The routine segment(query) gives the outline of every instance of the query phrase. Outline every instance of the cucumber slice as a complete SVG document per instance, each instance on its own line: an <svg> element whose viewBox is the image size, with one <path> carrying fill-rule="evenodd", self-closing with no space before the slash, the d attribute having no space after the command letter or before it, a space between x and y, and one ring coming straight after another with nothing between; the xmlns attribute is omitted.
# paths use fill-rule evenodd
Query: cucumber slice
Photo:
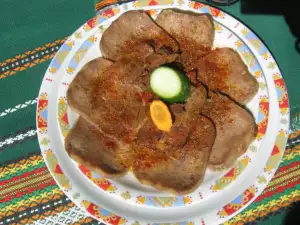
<svg viewBox="0 0 300 225"><path fill-rule="evenodd" d="M190 95L190 82L189 80L182 71L166 66L161 66L157 68L151 73L150 82L150 86L153 92L157 95L162 99L170 103L177 103L184 102Z"/></svg>

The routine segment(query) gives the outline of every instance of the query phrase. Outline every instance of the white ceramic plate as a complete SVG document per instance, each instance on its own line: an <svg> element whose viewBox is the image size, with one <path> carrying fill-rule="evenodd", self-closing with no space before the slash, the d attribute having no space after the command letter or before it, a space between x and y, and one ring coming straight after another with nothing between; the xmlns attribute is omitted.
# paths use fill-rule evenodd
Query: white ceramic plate
<svg viewBox="0 0 300 225"><path fill-rule="evenodd" d="M287 139L289 124L289 110L287 94L283 79L275 61L270 52L254 33L239 21L219 10L200 3L186 0L160 0L153 2L141 0L110 8L89 21L77 30L62 46L52 61L45 75L39 94L37 116L38 137L42 153L48 167L58 184L69 198L95 218L103 222L111 224L157 224L161 223L192 224L219 224L229 219L240 212L256 198L263 190L274 174L283 154ZM214 172L207 170L204 181L197 190L188 195L175 197L168 193L159 192L152 188L140 184L131 173L120 179L116 180L106 179L71 160L64 149L64 139L78 116L69 110L66 100L66 90L78 71L89 61L100 56L99 42L104 31L116 18L126 11L141 9L147 10L154 19L160 11L166 8L177 8L202 13L208 13L213 16L215 24L215 40L214 47L230 47L238 51L259 83L259 92L247 106L253 114L258 125L258 135L245 154L239 158L233 168L222 172Z"/></svg>

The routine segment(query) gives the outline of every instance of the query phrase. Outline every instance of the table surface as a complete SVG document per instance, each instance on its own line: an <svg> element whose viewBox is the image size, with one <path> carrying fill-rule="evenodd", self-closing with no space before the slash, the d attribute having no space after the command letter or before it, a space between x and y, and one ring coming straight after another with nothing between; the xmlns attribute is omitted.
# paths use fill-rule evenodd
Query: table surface
<svg viewBox="0 0 300 225"><path fill-rule="evenodd" d="M35 125L36 98L45 72L51 60L67 36L71 34L86 21L95 15L95 5L97 10L113 1L86 1L75 0L71 1L63 0L44 1L34 0L25 0L21 1L3 0L0 4L0 39L1 43L0 48L0 224L99 224L72 203L63 193L56 184L49 173L41 155L36 135ZM289 215L300 199L300 94L299 90L300 78L300 55L295 49L295 40L282 16L258 15L245 15L240 12L240 3L227 7L222 7L223 10L233 15L245 23L256 32L269 48L278 62L287 86L291 108L291 134L280 168L266 189L245 211L224 224L291 224Z"/></svg>

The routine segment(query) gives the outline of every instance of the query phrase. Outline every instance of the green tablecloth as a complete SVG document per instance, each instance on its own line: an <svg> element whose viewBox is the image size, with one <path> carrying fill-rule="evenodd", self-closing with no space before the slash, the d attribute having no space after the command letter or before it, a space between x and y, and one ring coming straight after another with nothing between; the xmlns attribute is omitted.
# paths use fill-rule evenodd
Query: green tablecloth
<svg viewBox="0 0 300 225"><path fill-rule="evenodd" d="M42 79L51 59L65 39L69 35L87 20L95 15L95 2L75 0L71 1L61 0L46 1L30 0L15 1L9 0L2 0L0 4L0 121L0 224L97 224L97 222L88 216L72 203L60 190L53 180L46 167L41 156L35 132L35 121L36 99ZM284 224L287 215L300 199L300 147L299 142L300 130L300 56L294 48L295 39L291 34L282 16L242 15L240 11L240 3L222 9L234 15L247 24L265 41L277 60L282 71L288 90L292 114L291 136L279 170L268 187L256 201L238 216L225 224ZM96 3L98 8L112 1Z"/></svg>

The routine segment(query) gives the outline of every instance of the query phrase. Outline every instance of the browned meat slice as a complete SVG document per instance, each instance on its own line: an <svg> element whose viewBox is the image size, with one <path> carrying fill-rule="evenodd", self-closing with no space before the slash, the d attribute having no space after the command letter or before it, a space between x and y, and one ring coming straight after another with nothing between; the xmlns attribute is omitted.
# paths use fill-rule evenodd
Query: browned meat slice
<svg viewBox="0 0 300 225"><path fill-rule="evenodd" d="M70 156L72 158L79 163L84 165L96 172L103 175L107 177L114 177L124 175L128 170L128 165L123 163L123 158L120 156L127 155L128 158L130 154L129 147L117 141L113 138L102 134L98 129L86 122L81 116L77 122L71 130L65 140L65 146L66 150Z"/></svg>
<svg viewBox="0 0 300 225"><path fill-rule="evenodd" d="M171 36L177 40L179 44L182 51L181 61L184 65L186 70L188 71L192 70L195 64L199 59L201 57L209 53L213 46L215 32L212 17L208 14L199 14L188 12L169 9L165 9L157 16L156 23L168 32Z"/></svg>
<svg viewBox="0 0 300 225"><path fill-rule="evenodd" d="M96 58L86 64L76 76L69 86L67 93L67 99L69 107L73 110L79 112L85 110L85 107L91 108L92 107L90 102L87 96L91 91L90 89L91 85L91 82L97 78L97 77L102 75L113 63L110 61L103 58Z"/></svg>
<svg viewBox="0 0 300 225"><path fill-rule="evenodd" d="M227 97L220 94L211 93L211 99L204 106L202 110L203 114L212 119L216 127L217 134L216 138L211 154L209 158L209 164L212 165L212 168L223 167L231 167L232 165L238 157L245 153L248 147L254 140L257 134L257 126L252 115L245 109L241 107L235 103Z"/></svg>
<svg viewBox="0 0 300 225"><path fill-rule="evenodd" d="M178 51L178 43L165 31L155 24L153 20L143 11L128 11L115 20L104 33L100 42L100 47L103 57L116 61L124 57L130 52L137 51L139 47L138 44L144 43L152 46L155 52L159 54L166 55L170 55Z"/></svg>
<svg viewBox="0 0 300 225"><path fill-rule="evenodd" d="M194 119L192 118L198 117L201 112L202 108L203 107L205 103L207 98L207 94L206 90L203 85L200 85L196 88L192 88L191 95L187 100L186 104L185 105L186 112L186 116L189 116L189 119Z"/></svg>
<svg viewBox="0 0 300 225"><path fill-rule="evenodd" d="M67 98L69 106L78 113L86 120L92 124L104 133L108 135L112 135L124 142L128 143L134 138L136 130L145 117L145 108L143 104L143 89L138 85L134 84L134 80L138 78L143 71L143 67L138 65L137 61L128 61L128 63L119 63L117 62L113 64L109 63L104 59L100 58L89 62L77 75L69 87L67 94ZM100 66L105 62L106 62L107 67Z"/></svg>
<svg viewBox="0 0 300 225"><path fill-rule="evenodd" d="M214 140L215 131L212 122L208 119L200 115L188 128L182 124L174 125L170 133L168 138L171 143L166 143L162 140L158 140L155 146L145 144L144 146L137 150L139 153L135 160L133 169L136 177L144 184L150 185L158 189L169 191L175 194L182 195L193 191L202 182L205 172L209 156ZM152 126L149 130L145 130L148 126L144 126L140 132L141 136L144 132L148 134L152 133L155 136L149 135L149 137L154 137L159 136L161 132L156 130L151 132L151 128L156 129Z"/></svg>
<svg viewBox="0 0 300 225"><path fill-rule="evenodd" d="M220 48L212 51L211 53L199 60L198 66L198 79L200 80L208 86L210 90L218 91L218 90L224 93L229 96L236 101L241 104L245 104L254 97L258 90L258 83L256 79L250 73L247 66L243 61L240 56L237 52L230 48Z"/></svg>
<svg viewBox="0 0 300 225"><path fill-rule="evenodd" d="M133 164L133 171L135 175L140 182L154 187L161 190L165 190L180 195L188 193L194 190L202 182L210 153L215 137L215 129L213 124L208 118L198 115L205 101L206 97L205 89L203 87L193 91L191 98L188 101L185 112L180 111L179 113L173 112L175 115L175 121L170 132L164 132L157 129L149 117L145 124L141 128L137 134L137 138L133 146L133 150L135 153L135 160Z"/></svg>
<svg viewBox="0 0 300 225"><path fill-rule="evenodd" d="M186 74L188 77L192 85L197 86L200 82L197 78L197 71L195 70L190 70L192 71L188 71Z"/></svg>

